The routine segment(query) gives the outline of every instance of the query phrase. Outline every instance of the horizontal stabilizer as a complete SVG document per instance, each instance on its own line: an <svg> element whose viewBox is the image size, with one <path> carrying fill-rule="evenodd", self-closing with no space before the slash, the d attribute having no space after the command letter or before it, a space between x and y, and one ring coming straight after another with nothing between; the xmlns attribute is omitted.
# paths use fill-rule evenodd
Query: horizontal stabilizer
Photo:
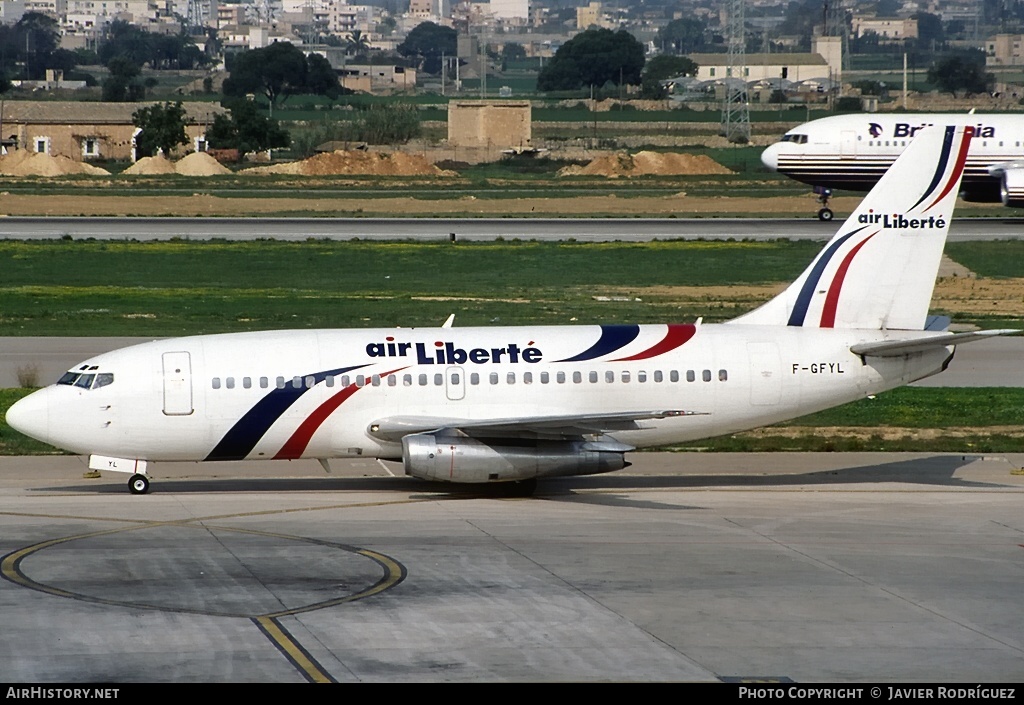
<svg viewBox="0 0 1024 705"><path fill-rule="evenodd" d="M579 436L635 429L638 421L697 415L706 415L699 412L680 410L647 410L643 411L602 414L586 414L493 419L481 420L435 417L392 417L372 423L369 428L370 435L383 440L398 440L407 435L446 429L458 430L470 435L485 433L512 434L551 437Z"/></svg>
<svg viewBox="0 0 1024 705"><path fill-rule="evenodd" d="M996 336L1017 334L1022 331L1012 329L993 330L967 333L949 334L920 338L866 343L854 345L850 349L854 354L866 356L885 357L898 357L942 347L967 343Z"/></svg>

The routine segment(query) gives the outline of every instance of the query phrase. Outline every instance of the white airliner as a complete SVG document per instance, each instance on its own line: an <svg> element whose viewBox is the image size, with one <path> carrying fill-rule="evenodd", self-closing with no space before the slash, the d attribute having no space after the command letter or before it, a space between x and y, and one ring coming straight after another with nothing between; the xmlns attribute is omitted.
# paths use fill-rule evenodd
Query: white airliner
<svg viewBox="0 0 1024 705"><path fill-rule="evenodd" d="M958 344L1013 330L954 334L926 328L927 312L973 129L939 126L922 132L801 276L782 293L759 308L725 324L616 325L585 326L284 331L225 334L159 340L96 356L9 408L7 423L25 434L89 457L90 468L131 472L130 491L146 493L148 462L279 459L363 457L403 460L406 474L419 478L462 483L517 481L528 487L541 477L600 473L625 468L624 454L631 450L731 433L796 417L872 395L943 371Z"/></svg>
<svg viewBox="0 0 1024 705"><path fill-rule="evenodd" d="M1024 207L1024 114L919 114L891 113L837 115L810 121L788 131L781 140L765 149L761 158L766 167L816 188L822 207L817 214L821 220L831 220L833 215L827 204L831 189L869 190L917 135L928 125L966 125L974 127L974 135L965 165L960 194L965 201L1000 203L1010 207Z"/></svg>

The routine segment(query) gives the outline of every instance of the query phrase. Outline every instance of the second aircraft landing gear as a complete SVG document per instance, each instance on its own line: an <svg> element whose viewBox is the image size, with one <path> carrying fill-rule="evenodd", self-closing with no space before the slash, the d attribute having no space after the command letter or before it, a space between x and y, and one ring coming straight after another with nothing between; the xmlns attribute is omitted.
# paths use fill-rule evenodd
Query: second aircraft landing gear
<svg viewBox="0 0 1024 705"><path fill-rule="evenodd" d="M816 194L817 200L822 206L818 211L817 215L820 221L831 221L834 215L833 211L828 206L828 202L832 194L832 190L824 187L814 187L814 193Z"/></svg>

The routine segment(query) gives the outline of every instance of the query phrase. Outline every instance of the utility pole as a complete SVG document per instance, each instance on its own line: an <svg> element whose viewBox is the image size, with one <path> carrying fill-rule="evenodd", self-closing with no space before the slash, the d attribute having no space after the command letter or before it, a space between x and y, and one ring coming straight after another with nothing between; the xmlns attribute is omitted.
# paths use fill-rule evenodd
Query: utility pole
<svg viewBox="0 0 1024 705"><path fill-rule="evenodd" d="M721 132L730 142L744 144L749 143L751 131L749 118L748 95L746 82L745 31L745 0L728 0L728 22L727 26L728 60L726 75L725 97L722 111Z"/></svg>

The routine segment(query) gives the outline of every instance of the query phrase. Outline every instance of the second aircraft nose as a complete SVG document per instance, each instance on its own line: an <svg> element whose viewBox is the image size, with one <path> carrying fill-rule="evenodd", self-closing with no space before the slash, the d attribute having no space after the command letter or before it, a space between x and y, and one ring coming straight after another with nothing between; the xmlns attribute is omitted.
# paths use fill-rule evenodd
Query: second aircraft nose
<svg viewBox="0 0 1024 705"><path fill-rule="evenodd" d="M762 153L761 160L765 167L774 172L778 169L780 145L777 143L766 148Z"/></svg>

